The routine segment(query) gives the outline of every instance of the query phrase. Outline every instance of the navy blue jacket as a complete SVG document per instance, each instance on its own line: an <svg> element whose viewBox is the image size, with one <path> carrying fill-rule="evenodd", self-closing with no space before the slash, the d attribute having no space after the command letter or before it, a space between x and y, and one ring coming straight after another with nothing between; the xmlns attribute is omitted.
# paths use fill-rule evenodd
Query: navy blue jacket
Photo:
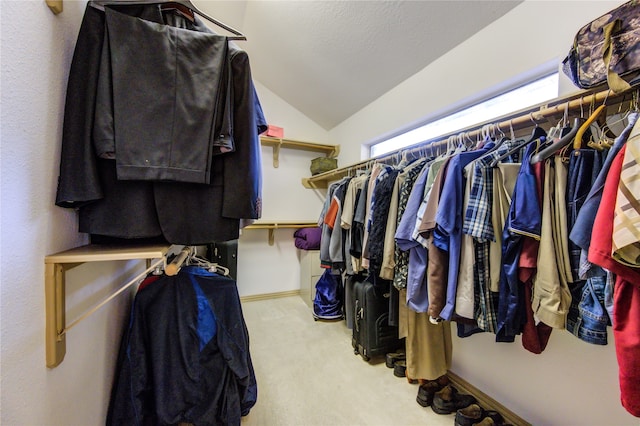
<svg viewBox="0 0 640 426"><path fill-rule="evenodd" d="M235 281L196 267L182 267L176 276L162 276L138 291L132 308L130 321L123 337L107 418L106 425L169 425L184 422L196 425L240 425L241 416L247 415L257 400L257 386L249 349L249 337L244 320Z"/></svg>

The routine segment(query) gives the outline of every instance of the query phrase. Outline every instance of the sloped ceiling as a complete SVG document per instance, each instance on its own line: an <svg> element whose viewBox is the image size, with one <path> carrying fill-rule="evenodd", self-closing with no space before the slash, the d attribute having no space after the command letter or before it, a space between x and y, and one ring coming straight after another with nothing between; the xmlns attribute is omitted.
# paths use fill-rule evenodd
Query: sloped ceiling
<svg viewBox="0 0 640 426"><path fill-rule="evenodd" d="M221 1L193 0L194 4L204 12L243 32L249 40L237 42L249 54L253 78L328 131L474 34L518 5L521 1L489 1L483 0L461 1L305 1ZM460 66L471 66L461 61Z"/></svg>

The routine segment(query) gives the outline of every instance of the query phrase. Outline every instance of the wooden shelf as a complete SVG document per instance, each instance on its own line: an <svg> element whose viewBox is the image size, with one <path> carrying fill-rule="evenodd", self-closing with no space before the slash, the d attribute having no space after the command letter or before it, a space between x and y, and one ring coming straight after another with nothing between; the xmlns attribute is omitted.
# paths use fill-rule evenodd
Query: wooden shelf
<svg viewBox="0 0 640 426"><path fill-rule="evenodd" d="M261 222L255 223L242 229L267 229L269 232L268 241L270 246L274 244L274 230L279 229L292 228L294 229L310 227L316 227L318 226L317 222L299 222L291 222L284 221L280 222Z"/></svg>
<svg viewBox="0 0 640 426"><path fill-rule="evenodd" d="M288 148L308 151L319 152L330 158L335 158L339 153L340 149L339 145L322 144L309 142L261 136L260 139L262 145L273 147L273 164L274 168L279 168L279 154L281 148Z"/></svg>
<svg viewBox="0 0 640 426"><path fill-rule="evenodd" d="M346 168L341 168L332 170L306 178L302 178L302 183L305 188L312 189L324 189L328 188L329 182L335 181L340 179L348 175L351 171L353 166Z"/></svg>
<svg viewBox="0 0 640 426"><path fill-rule="evenodd" d="M171 247L169 244L161 245L116 246L108 245L87 245L46 256L44 261L45 265L45 310L46 324L45 328L46 338L46 366L52 368L60 364L63 360L66 353L66 347L65 334L67 330L65 310L65 277L66 271L87 262L147 259L147 269L152 269L151 259L163 259L152 266L154 267L166 261L165 257ZM75 324L92 312L83 316L73 324ZM129 285L125 284L122 289Z"/></svg>

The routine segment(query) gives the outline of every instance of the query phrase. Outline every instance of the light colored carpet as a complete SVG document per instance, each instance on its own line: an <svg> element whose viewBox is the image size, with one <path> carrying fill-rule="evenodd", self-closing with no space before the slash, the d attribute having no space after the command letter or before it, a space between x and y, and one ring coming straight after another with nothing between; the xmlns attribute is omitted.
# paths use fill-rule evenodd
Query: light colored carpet
<svg viewBox="0 0 640 426"><path fill-rule="evenodd" d="M258 385L258 402L242 422L243 426L266 425L409 425L450 426L454 424L455 415L438 415L428 407L424 408L416 403L418 385L409 384L405 378L399 378L393 375L393 370L386 367L384 361L373 364L354 354L351 344L351 330L347 329L344 321L334 322L314 321L310 309L299 296L257 301L243 302L243 310L250 337L250 349Z"/></svg>

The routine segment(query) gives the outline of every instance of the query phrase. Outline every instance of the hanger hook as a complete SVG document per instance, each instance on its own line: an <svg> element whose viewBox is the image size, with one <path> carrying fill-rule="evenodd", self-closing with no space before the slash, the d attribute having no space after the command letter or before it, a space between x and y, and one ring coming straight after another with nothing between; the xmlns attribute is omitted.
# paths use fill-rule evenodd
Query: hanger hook
<svg viewBox="0 0 640 426"><path fill-rule="evenodd" d="M607 101L611 92L611 90L608 90L605 96L605 98L603 102L603 105L607 105Z"/></svg>

